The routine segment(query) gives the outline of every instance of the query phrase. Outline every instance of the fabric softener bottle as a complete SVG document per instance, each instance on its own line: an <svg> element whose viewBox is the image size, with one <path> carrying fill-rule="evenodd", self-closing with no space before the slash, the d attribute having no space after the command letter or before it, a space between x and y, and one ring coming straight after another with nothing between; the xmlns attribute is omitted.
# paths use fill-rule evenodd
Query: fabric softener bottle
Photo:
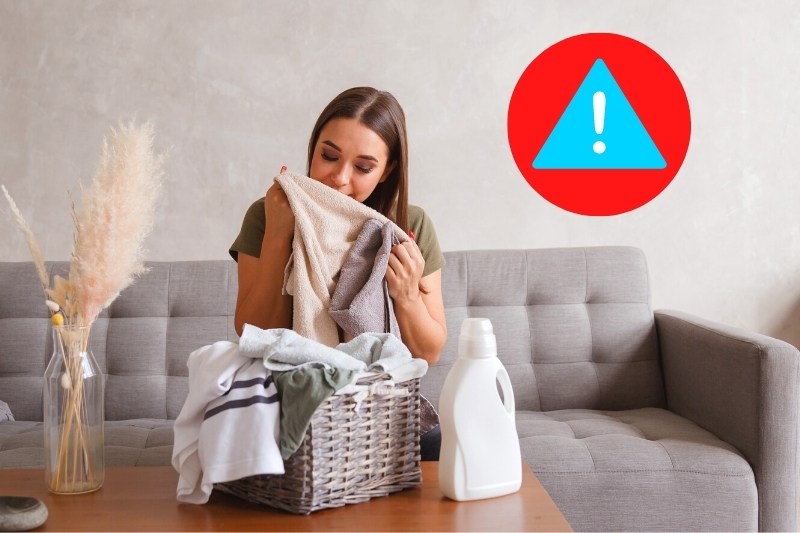
<svg viewBox="0 0 800 533"><path fill-rule="evenodd" d="M521 453L516 428L513 390L506 370L497 356L496 340L490 320L483 318L467 318L461 325L457 360L445 380L439 402L440 420L442 438L439 467L439 484L444 496L461 501L496 497L518 491L521 485ZM498 383L502 392L502 400L498 391Z"/></svg>

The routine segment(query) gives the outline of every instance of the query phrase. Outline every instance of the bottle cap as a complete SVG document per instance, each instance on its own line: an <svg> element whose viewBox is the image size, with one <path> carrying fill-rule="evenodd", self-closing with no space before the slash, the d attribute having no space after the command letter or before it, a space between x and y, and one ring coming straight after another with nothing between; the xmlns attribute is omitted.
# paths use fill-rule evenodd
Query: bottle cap
<svg viewBox="0 0 800 533"><path fill-rule="evenodd" d="M497 356L496 338L493 332L493 328L490 320L486 318L467 318L462 323L459 340L459 357L474 358L484 358L493 357Z"/></svg>

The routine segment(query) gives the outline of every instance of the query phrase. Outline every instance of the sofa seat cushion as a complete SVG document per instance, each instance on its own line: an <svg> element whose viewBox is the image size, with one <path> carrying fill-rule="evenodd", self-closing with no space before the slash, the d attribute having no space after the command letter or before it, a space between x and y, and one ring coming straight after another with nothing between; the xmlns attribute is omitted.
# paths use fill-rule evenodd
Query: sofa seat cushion
<svg viewBox="0 0 800 533"><path fill-rule="evenodd" d="M162 419L132 419L134 420L109 421L105 422L105 464L110 467L127 466L149 466L170 465L173 443L173 427L174 421ZM44 468L43 432L43 426L41 422L0 422L0 468Z"/></svg>
<svg viewBox="0 0 800 533"><path fill-rule="evenodd" d="M42 422L26 421L2 421L0 425L0 468L39 468L43 467L44 458L43 449Z"/></svg>
<svg viewBox="0 0 800 533"><path fill-rule="evenodd" d="M613 525L612 530L702 530L710 528L734 531L758 529L758 501L753 469L736 449L690 421L671 412L656 407L622 411L600 411L577 409L544 412L518 411L516 415L522 454L575 530L593 529L593 524Z"/></svg>

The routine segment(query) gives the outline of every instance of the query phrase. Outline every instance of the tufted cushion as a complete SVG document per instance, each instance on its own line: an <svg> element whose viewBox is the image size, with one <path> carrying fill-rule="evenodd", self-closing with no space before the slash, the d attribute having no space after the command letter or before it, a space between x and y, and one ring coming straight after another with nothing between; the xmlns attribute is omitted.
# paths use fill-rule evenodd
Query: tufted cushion
<svg viewBox="0 0 800 533"><path fill-rule="evenodd" d="M423 380L422 393L437 405L442 384L457 356L458 336L462 321L469 316L491 318L497 340L499 357L509 371L518 408L537 411L573 408L610 409L627 409L643 407L664 407L665 403L653 314L650 308L648 275L644 255L639 249L625 247L599 247L531 250L450 252L445 255L447 263L443 275L443 291L449 338L439 361Z"/></svg>
<svg viewBox="0 0 800 533"><path fill-rule="evenodd" d="M690 421L663 409L645 408L622 411L563 410L545 412L517 412L517 427L523 455L555 501L580 501L590 497L592 501L562 508L575 531L594 529L599 522L609 529L626 530L702 530L710 528L747 531L756 529L758 515L756 485L751 467L736 449ZM674 517L673 509L682 509L680 518Z"/></svg>
<svg viewBox="0 0 800 533"><path fill-rule="evenodd" d="M220 340L236 338L232 318L237 290L235 262L227 261L148 262L149 271L134 282L99 316L92 329L91 344L93 354L107 376L105 414L108 421L144 418L175 419L179 413L188 390L187 357L194 349ZM3 263L0 272L0 286L12 290L0 299L0 393L17 420L42 421L42 377L52 352L52 339L40 284L31 263ZM68 263L48 263L49 272L66 275Z"/></svg>
<svg viewBox="0 0 800 533"><path fill-rule="evenodd" d="M752 479L752 469L736 449L684 418L662 409L644 408L635 410L619 411L565 410L542 412L523 411L517 413L517 428L519 437L524 443L525 457L536 472L560 473L605 472L682 471L721 476L744 476Z"/></svg>

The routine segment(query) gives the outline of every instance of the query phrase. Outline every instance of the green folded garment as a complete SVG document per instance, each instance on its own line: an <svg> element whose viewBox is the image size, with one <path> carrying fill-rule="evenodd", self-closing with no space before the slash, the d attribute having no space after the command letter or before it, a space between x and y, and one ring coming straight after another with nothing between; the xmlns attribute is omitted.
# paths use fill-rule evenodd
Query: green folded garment
<svg viewBox="0 0 800 533"><path fill-rule="evenodd" d="M353 370L346 370L334 368L318 368L306 366L296 370L281 372L273 372L274 382L280 398L280 438L279 446L283 460L288 459L302 444L305 434L314 412L323 401L340 389L352 382L358 372Z"/></svg>

